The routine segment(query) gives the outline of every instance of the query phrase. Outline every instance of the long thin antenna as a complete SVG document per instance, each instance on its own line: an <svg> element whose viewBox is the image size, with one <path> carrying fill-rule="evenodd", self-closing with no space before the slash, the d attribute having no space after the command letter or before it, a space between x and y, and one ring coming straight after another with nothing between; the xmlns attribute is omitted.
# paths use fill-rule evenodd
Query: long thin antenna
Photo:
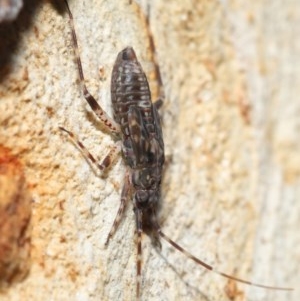
<svg viewBox="0 0 300 301"><path fill-rule="evenodd" d="M223 277L230 279L249 285L262 288L274 290L293 291L294 289L295 288L278 287L274 286L264 285L258 283L254 283L247 280L242 279L222 272L215 269L215 268L194 256L172 240L167 235L162 232L160 228L158 228L157 231L160 236L161 237L170 244L176 249L192 260L206 269L215 273Z"/></svg>

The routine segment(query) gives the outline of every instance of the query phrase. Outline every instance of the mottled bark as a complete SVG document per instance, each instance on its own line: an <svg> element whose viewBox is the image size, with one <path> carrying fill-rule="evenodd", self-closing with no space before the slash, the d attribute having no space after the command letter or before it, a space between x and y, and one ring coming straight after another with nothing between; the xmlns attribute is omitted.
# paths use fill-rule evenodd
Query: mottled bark
<svg viewBox="0 0 300 301"><path fill-rule="evenodd" d="M150 1L150 25L156 46L157 60L161 69L166 99L161 110L168 163L165 170L160 218L164 231L176 241L196 255L225 272L260 283L296 287L300 279L299 263L300 245L299 225L300 143L299 125L300 105L300 63L300 7L297 0L221 1L157 1ZM105 177L100 177L75 147L57 128L62 126L76 133L93 154L100 159L114 142L91 112L80 92L67 15L52 2L27 1L16 22L0 26L0 143L13 150L23 163L33 197L31 264L30 275L21 283L11 287L0 295L1 300L134 300L136 266L134 236L134 215L130 206L119 229L106 249L104 243L118 208L125 169L121 159ZM74 1L69 2L73 12L87 87L111 115L109 88L111 69L118 52L128 45L133 46L150 79L153 91L157 89L151 50L145 22L134 1ZM236 290L229 281L204 270L163 242L162 251L156 251L146 235L143 240L143 300L300 300L299 291L288 293L258 289L239 284ZM140 5L146 9L146 1Z"/></svg>

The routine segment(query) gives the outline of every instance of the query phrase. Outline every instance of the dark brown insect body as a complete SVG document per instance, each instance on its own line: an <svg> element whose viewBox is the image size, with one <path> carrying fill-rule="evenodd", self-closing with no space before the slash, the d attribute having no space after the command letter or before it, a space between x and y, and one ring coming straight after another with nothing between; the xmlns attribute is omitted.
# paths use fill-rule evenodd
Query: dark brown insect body
<svg viewBox="0 0 300 301"><path fill-rule="evenodd" d="M112 73L111 86L111 95L115 121L120 125L122 141L122 149L123 157L128 168L127 172L131 186L134 207L136 219L138 238L138 250L137 273L138 277L137 296L139 296L139 289L141 281L141 233L146 230L157 237L158 225L154 219L156 210L160 199L160 189L163 165L164 163L164 146L161 127L160 120L156 106L151 102L151 94L146 76L140 64L132 47L127 47L118 54ZM125 188L126 191L130 189Z"/></svg>
<svg viewBox="0 0 300 301"><path fill-rule="evenodd" d="M122 149L124 159L131 171L131 180L134 190L134 206L141 210L146 209L157 204L159 200L162 169L164 161L164 147L160 122L157 110L151 101L151 95L147 79L140 64L137 60L134 50L129 46L119 53L114 66L112 74L111 87L111 94L115 121L120 124L123 142Z"/></svg>
<svg viewBox="0 0 300 301"><path fill-rule="evenodd" d="M111 84L111 95L114 114L114 119L110 118L89 92L85 85L81 62L78 52L77 38L74 27L72 15L66 0L65 0L72 29L72 35L83 94L86 100L94 112L109 132L122 140L118 142L99 164L94 157L75 136L72 132L60 127L62 131L66 132L79 147L87 158L102 171L108 168L121 150L126 166L126 172L119 210L107 238L106 245L115 232L121 220L127 201L132 198L136 221L137 237L137 288L136 295L138 301L140 297L141 275L141 258L142 254L141 241L142 232L148 232L159 246L159 238L162 238L179 251L198 264L224 277L254 286L272 289L291 290L290 288L284 288L262 285L243 280L216 270L212 267L191 254L162 232L157 219L157 213L160 197L160 189L164 159L164 146L158 108L161 104L161 100L152 104L148 81L132 47L127 47L119 53L113 68ZM154 45L152 40L149 44Z"/></svg>

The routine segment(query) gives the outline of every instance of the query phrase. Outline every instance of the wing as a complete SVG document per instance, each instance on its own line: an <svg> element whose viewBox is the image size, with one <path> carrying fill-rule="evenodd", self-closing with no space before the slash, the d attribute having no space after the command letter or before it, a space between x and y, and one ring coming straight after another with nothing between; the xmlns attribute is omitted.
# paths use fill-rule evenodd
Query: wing
<svg viewBox="0 0 300 301"><path fill-rule="evenodd" d="M130 145L131 153L129 156L133 156L130 161L134 163L134 166L141 167L150 167L159 164L163 164L164 160L164 147L162 137L162 133L160 125L159 116L156 108L152 105L148 111L147 109L147 115L142 111L143 109L135 106L131 106L128 113L128 123L129 135L127 139L131 140L126 142L129 147Z"/></svg>

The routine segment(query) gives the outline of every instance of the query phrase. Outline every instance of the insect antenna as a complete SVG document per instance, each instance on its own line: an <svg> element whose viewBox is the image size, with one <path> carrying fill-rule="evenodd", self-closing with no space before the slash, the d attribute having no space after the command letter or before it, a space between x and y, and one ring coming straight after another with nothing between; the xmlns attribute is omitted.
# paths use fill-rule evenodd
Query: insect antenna
<svg viewBox="0 0 300 301"><path fill-rule="evenodd" d="M291 291L295 289L291 288L281 287L274 286L264 285L239 278L236 277L217 270L212 266L206 263L193 255L186 250L178 244L175 242L164 233L158 225L157 230L157 232L161 238L162 238L175 248L177 250L198 264L202 266L206 269L215 273L223 277L230 279L249 285L266 289L276 290Z"/></svg>

